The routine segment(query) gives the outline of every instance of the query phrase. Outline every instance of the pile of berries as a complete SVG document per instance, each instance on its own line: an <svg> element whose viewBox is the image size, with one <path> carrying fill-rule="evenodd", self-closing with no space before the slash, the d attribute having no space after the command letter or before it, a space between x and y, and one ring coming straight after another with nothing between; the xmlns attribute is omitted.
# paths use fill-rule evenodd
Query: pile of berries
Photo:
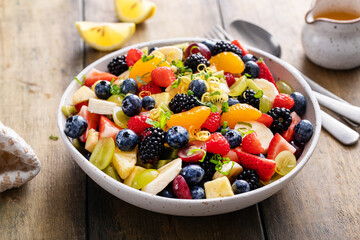
<svg viewBox="0 0 360 240"><path fill-rule="evenodd" d="M183 48L172 46L152 48L150 53L147 49L131 49L124 55L113 58L107 65L108 72L103 72L93 69L84 77L83 85L72 96L73 105L63 106L62 110L67 119L65 125L65 134L72 139L75 146L97 167L115 179L139 190L165 197L185 199L199 199L229 196L255 190L290 172L296 165L296 160L300 157L305 145L312 137L313 127L310 121L301 118L306 111L306 98L284 81L275 81L264 60L253 55L236 40L232 42L206 40L200 43L182 44Z"/></svg>

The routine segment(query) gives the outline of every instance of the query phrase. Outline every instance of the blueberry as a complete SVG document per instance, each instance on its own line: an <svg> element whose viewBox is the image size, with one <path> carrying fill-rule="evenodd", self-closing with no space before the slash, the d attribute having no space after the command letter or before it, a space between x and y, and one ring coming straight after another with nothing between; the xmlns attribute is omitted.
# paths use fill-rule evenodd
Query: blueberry
<svg viewBox="0 0 360 240"><path fill-rule="evenodd" d="M229 130L223 134L225 138L229 142L231 150L232 149L237 147L241 144L242 140L242 137L240 133L236 130Z"/></svg>
<svg viewBox="0 0 360 240"><path fill-rule="evenodd" d="M250 191L250 186L248 182L244 180L236 180L232 185L233 192L236 194L238 194Z"/></svg>
<svg viewBox="0 0 360 240"><path fill-rule="evenodd" d="M189 186L194 185L201 182L203 179L205 175L205 172L203 168L202 168L198 165L197 165L192 164L185 167L180 171L180 175L182 175L188 184Z"/></svg>
<svg viewBox="0 0 360 240"><path fill-rule="evenodd" d="M191 188L190 191L192 198L193 199L204 199L205 197L205 191L202 187L196 186L195 186Z"/></svg>
<svg viewBox="0 0 360 240"><path fill-rule="evenodd" d="M173 127L172 127L167 131L165 139L166 141L171 147L176 148L180 148L184 146L188 143L189 139L189 134L187 130L183 127L179 126L175 126Z"/></svg>
<svg viewBox="0 0 360 240"><path fill-rule="evenodd" d="M121 92L125 94L132 93L132 94L136 94L138 88L137 81L131 78L127 78L121 83L120 88Z"/></svg>
<svg viewBox="0 0 360 240"><path fill-rule="evenodd" d="M305 113L306 109L307 102L306 99L303 94L302 94L298 92L294 92L290 94L290 96L294 101L294 105L291 111L295 111L299 116L301 116Z"/></svg>
<svg viewBox="0 0 360 240"><path fill-rule="evenodd" d="M150 110L154 108L155 106L155 99L153 97L149 96L145 96L142 100L142 107L147 110Z"/></svg>
<svg viewBox="0 0 360 240"><path fill-rule="evenodd" d="M122 109L124 113L125 114L130 117L137 115L141 112L142 108L141 99L136 95L130 94L132 95L127 95L122 102Z"/></svg>
<svg viewBox="0 0 360 240"><path fill-rule="evenodd" d="M228 101L228 106L231 107L233 105L240 103L237 99L233 98L229 98Z"/></svg>
<svg viewBox="0 0 360 240"><path fill-rule="evenodd" d="M297 160L298 159L299 159L304 149L304 144L299 143L295 141L291 141L290 143L296 150L294 154Z"/></svg>
<svg viewBox="0 0 360 240"><path fill-rule="evenodd" d="M267 159L266 158L262 153L256 155L259 156L261 158Z"/></svg>
<svg viewBox="0 0 360 240"><path fill-rule="evenodd" d="M253 61L249 61L245 63L245 69L243 73L244 74L248 74L253 78L257 78L260 72L260 69L258 65Z"/></svg>
<svg viewBox="0 0 360 240"><path fill-rule="evenodd" d="M88 124L86 120L86 119L81 116L77 115L69 117L66 121L64 131L67 136L73 138L77 138L84 134L87 128Z"/></svg>
<svg viewBox="0 0 360 240"><path fill-rule="evenodd" d="M202 95L207 91L207 89L206 85L204 81L200 79L196 79L190 82L188 90L191 90L198 99L201 99Z"/></svg>
<svg viewBox="0 0 360 240"><path fill-rule="evenodd" d="M116 136L115 141L118 148L123 151L131 151L136 146L138 141L138 137L136 133L130 129L124 129L120 131L119 131Z"/></svg>
<svg viewBox="0 0 360 240"><path fill-rule="evenodd" d="M149 55L154 51L158 49L158 47L151 47L148 51L148 55Z"/></svg>
<svg viewBox="0 0 360 240"><path fill-rule="evenodd" d="M207 46L212 53L212 50L214 47L216 43L217 42L215 42L211 40L206 40L202 42L201 43Z"/></svg>
<svg viewBox="0 0 360 240"><path fill-rule="evenodd" d="M96 84L95 88L95 92L96 96L100 99L107 99L112 95L110 91L111 86L110 82L106 81L102 81L97 84Z"/></svg>
<svg viewBox="0 0 360 240"><path fill-rule="evenodd" d="M253 62L257 61L257 58L251 54L247 54L242 57L242 61L245 63L249 61L255 61Z"/></svg>
<svg viewBox="0 0 360 240"><path fill-rule="evenodd" d="M309 141L313 134L313 126L311 122L307 120L302 120L297 124L295 125L294 130L294 140L300 143L305 143Z"/></svg>
<svg viewBox="0 0 360 240"><path fill-rule="evenodd" d="M162 190L162 191L157 194L160 196L170 198L176 198L174 194L173 195L172 187L170 188L171 187L166 187L166 188Z"/></svg>

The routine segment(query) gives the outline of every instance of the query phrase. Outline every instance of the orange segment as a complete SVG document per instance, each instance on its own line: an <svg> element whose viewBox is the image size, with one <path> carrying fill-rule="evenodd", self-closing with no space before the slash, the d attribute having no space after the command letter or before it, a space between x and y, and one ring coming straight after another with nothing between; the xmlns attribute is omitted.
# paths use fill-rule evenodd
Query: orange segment
<svg viewBox="0 0 360 240"><path fill-rule="evenodd" d="M155 55L153 59L144 62L141 59L134 64L130 72L130 73L129 77L132 78L138 81L138 85L138 87L140 87L145 84L144 83L137 80L137 76L141 78L141 80L147 83L151 81L151 72L157 67L164 67L162 66L170 67L170 65L165 61L161 58Z"/></svg>
<svg viewBox="0 0 360 240"><path fill-rule="evenodd" d="M228 125L230 128L234 128L235 126L238 122L251 121L255 121L259 118L261 117L262 113L257 109L247 104L235 104L229 108L229 111L222 114L221 121L222 126L224 122L227 121Z"/></svg>
<svg viewBox="0 0 360 240"><path fill-rule="evenodd" d="M234 74L243 72L245 68L244 64L242 60L239 56L234 53L230 52L223 52L216 55L209 60L211 66L215 66L218 71L224 70L224 72L229 72Z"/></svg>
<svg viewBox="0 0 360 240"><path fill-rule="evenodd" d="M190 127L190 126L194 126L195 129L200 129L202 124L204 123L210 114L211 111L210 108L203 106L199 106L191 109L191 110L176 114L173 114L167 122L167 126L170 128L174 126L181 126L185 128L189 131Z"/></svg>

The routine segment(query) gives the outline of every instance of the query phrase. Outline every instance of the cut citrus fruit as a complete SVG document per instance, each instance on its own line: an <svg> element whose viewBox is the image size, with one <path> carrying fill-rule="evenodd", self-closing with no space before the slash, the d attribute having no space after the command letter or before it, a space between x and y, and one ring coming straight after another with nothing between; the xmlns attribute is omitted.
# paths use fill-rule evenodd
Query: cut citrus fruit
<svg viewBox="0 0 360 240"><path fill-rule="evenodd" d="M228 125L228 126L233 129L238 122L252 121L256 121L257 119L261 117L262 113L257 109L247 104L235 104L230 107L228 112L225 112L222 114L221 121L222 126L226 120Z"/></svg>
<svg viewBox="0 0 360 240"><path fill-rule="evenodd" d="M151 54L156 56L157 52L159 52L163 54L166 59L166 60L168 63L172 63L172 61L173 61L177 62L183 58L183 52L180 48L172 46L167 46L165 47L161 47L151 53Z"/></svg>
<svg viewBox="0 0 360 240"><path fill-rule="evenodd" d="M163 59L156 56L152 57L153 56L149 56L147 60L140 59L134 64L130 72L130 73L129 77L137 80L138 84L138 88L145 84L150 82L151 80L151 72L157 67L164 67L162 66L170 67L170 65L165 61Z"/></svg>
<svg viewBox="0 0 360 240"><path fill-rule="evenodd" d="M75 23L78 31L82 39L89 45L95 49L101 51L112 51L118 49L131 38L135 31L135 23L114 23L94 22L80 21Z"/></svg>
<svg viewBox="0 0 360 240"><path fill-rule="evenodd" d="M150 1L144 0L115 0L115 9L117 16L120 21L127 22L132 22L136 24L143 22L147 19L153 16L156 10L156 7L154 3Z"/></svg>
<svg viewBox="0 0 360 240"><path fill-rule="evenodd" d="M223 52L216 55L209 60L211 66L215 66L218 71L220 70L224 70L224 72L229 72L234 74L243 72L245 68L244 63L239 56L231 52Z"/></svg>
<svg viewBox="0 0 360 240"><path fill-rule="evenodd" d="M176 114L171 115L170 119L167 122L167 126L170 128L174 126L181 126L189 130L192 125L195 129L200 129L202 124L204 123L210 114L211 111L210 108L203 106L199 106L191 109L191 110Z"/></svg>

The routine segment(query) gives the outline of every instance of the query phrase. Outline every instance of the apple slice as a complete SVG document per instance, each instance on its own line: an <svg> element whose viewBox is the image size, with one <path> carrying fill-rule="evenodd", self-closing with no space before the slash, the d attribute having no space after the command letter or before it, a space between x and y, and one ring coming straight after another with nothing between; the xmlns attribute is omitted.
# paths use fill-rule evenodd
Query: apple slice
<svg viewBox="0 0 360 240"><path fill-rule="evenodd" d="M260 87L263 92L263 94L267 96L272 103L273 103L275 98L279 93L274 84L268 81L269 80L261 79L254 79L254 83L259 87Z"/></svg>

